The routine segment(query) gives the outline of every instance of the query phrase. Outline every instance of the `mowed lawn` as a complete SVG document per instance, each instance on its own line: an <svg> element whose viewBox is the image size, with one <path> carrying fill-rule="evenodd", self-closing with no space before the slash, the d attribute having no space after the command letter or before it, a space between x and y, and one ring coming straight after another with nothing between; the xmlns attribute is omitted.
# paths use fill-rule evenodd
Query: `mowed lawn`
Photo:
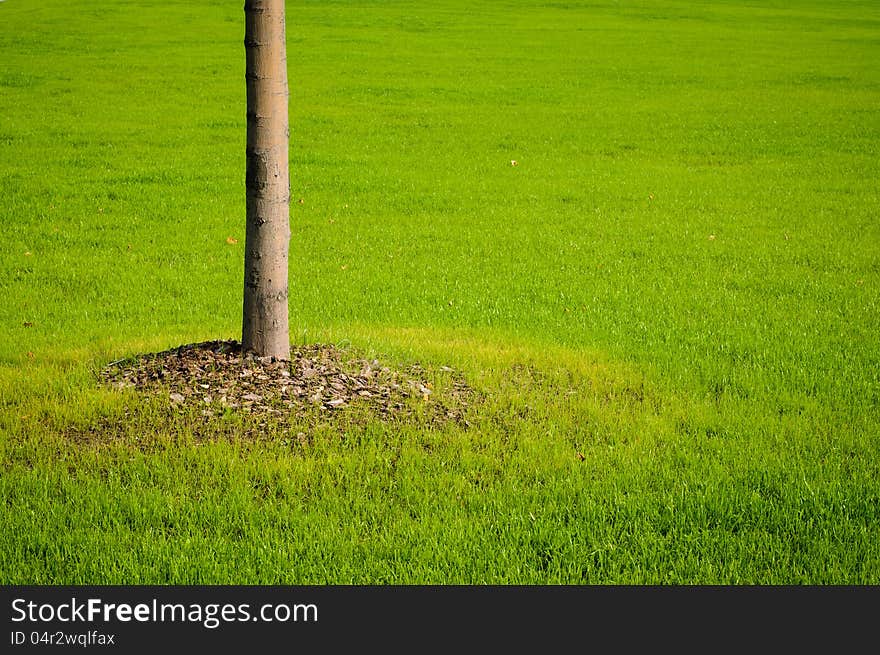
<svg viewBox="0 0 880 655"><path fill-rule="evenodd" d="M880 7L876 2L588 1L288 2L287 15L291 134L291 337L294 344L331 343L396 365L455 368L479 394L463 424L332 414L254 437L237 430L237 418L210 423L168 412L167 400L104 388L96 373L111 360L204 340L240 338L244 230L245 94L242 2L9 0L0 4L0 582L5 584L170 583L879 584L880 568Z"/></svg>

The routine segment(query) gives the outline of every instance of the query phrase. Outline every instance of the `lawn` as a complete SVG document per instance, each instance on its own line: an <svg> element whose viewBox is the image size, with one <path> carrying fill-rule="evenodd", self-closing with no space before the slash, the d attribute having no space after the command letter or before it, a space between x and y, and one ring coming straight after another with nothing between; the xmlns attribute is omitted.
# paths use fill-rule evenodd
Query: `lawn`
<svg viewBox="0 0 880 655"><path fill-rule="evenodd" d="M293 345L326 344L397 367L422 365L440 389L450 367L476 392L463 423L342 411L312 414L254 433L235 414L210 421L174 412L166 397L108 388L98 374L110 361L199 341L240 338L245 204L244 16L241 2L8 0L0 4L0 410L0 582L7 584L412 584L880 584L880 9L875 2L591 1L288 2L291 193L290 322Z"/></svg>

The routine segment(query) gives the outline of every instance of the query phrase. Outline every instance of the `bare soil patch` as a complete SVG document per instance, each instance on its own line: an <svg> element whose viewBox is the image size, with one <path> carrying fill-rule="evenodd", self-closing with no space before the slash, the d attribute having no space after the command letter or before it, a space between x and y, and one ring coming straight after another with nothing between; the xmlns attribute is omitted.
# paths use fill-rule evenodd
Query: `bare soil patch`
<svg viewBox="0 0 880 655"><path fill-rule="evenodd" d="M280 419L319 412L332 414L348 407L359 407L381 417L392 417L410 412L416 402L427 408L433 421L454 421L467 424L464 414L474 392L456 372L446 366L431 372L417 364L398 370L332 345L321 344L293 347L290 362L261 359L243 351L239 342L228 340L187 344L164 352L141 355L109 364L99 374L105 383L116 388L133 388L140 392L166 397L171 408L189 412L197 408L206 418L229 412ZM444 380L442 392L436 391L434 381L439 374Z"/></svg>

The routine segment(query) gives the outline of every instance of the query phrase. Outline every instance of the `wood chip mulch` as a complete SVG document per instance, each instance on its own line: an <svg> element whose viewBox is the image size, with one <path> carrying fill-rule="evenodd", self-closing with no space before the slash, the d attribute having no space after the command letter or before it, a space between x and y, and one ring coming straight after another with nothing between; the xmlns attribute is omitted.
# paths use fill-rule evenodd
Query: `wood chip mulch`
<svg viewBox="0 0 880 655"><path fill-rule="evenodd" d="M310 345L292 348L290 362L263 360L243 351L236 340L188 344L164 352L142 355L108 364L99 374L106 384L118 388L130 388L167 397L170 407L186 411L196 409L208 417L232 411L254 416L272 416L280 418L317 411L331 414L350 406L364 407L384 418L407 412L415 400L430 406L433 420L467 423L464 413L473 392L456 372L445 366L434 372L446 378L442 394L435 393L429 372L417 364L398 371L382 364L378 360L358 357L347 350L330 345Z"/></svg>

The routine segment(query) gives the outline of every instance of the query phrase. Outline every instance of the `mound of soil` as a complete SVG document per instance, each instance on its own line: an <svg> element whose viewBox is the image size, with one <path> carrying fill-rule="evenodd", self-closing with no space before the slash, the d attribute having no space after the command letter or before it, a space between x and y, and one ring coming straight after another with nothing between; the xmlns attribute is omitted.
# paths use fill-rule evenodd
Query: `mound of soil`
<svg viewBox="0 0 880 655"><path fill-rule="evenodd" d="M437 397L427 371L418 365L395 371L376 360L356 357L348 351L331 345L311 345L292 348L290 361L268 361L243 352L238 341L228 340L187 344L164 352L142 355L111 363L101 371L101 378L110 386L166 395L171 406L183 409L199 408L205 417L232 410L249 414L282 416L316 410L330 412L354 405L363 406L382 416L392 416L412 406L412 398L429 404L436 419L462 421L472 390L452 369L443 366L439 372L449 378L442 398Z"/></svg>

